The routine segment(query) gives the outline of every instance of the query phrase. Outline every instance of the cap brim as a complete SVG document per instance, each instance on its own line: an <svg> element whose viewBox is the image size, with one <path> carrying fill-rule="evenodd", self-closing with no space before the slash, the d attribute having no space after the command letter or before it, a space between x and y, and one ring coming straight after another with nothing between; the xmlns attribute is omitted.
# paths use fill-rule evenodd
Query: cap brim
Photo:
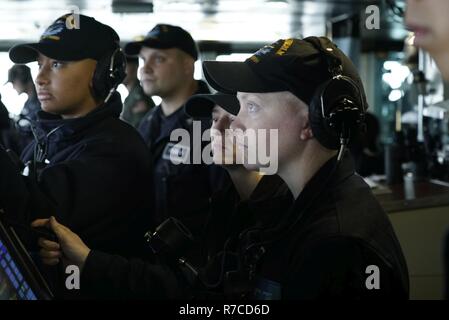
<svg viewBox="0 0 449 320"><path fill-rule="evenodd" d="M212 110L215 105L217 105L233 115L237 115L239 111L240 107L238 99L235 95L229 94L215 93L217 94L200 94L194 95L186 102L185 107L185 111L190 117L195 118L205 118L210 119L212 114Z"/></svg>
<svg viewBox="0 0 449 320"><path fill-rule="evenodd" d="M142 47L156 48L161 49L166 49L174 47L174 45L173 44L169 44L159 41L161 40L151 38L147 38L142 41L131 42L125 45L124 50L125 54L132 56L134 56L138 55Z"/></svg>
<svg viewBox="0 0 449 320"><path fill-rule="evenodd" d="M205 61L203 64L203 69L205 77L208 82L215 90L229 94L235 94L238 92L268 92L270 90L254 72L248 64L244 62Z"/></svg>
<svg viewBox="0 0 449 320"><path fill-rule="evenodd" d="M73 59L65 54L63 53L68 51L57 43L31 43L27 44L23 44L17 45L13 47L9 50L9 56L12 61L16 63L22 64L31 62L36 61L39 53L41 53L46 56L52 59L62 60L62 61L66 60L68 61Z"/></svg>

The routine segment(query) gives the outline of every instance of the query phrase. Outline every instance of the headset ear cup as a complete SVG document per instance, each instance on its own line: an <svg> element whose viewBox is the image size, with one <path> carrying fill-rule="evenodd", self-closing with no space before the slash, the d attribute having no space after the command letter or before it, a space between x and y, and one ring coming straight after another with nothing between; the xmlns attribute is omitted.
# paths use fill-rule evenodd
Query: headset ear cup
<svg viewBox="0 0 449 320"><path fill-rule="evenodd" d="M331 129L325 118L323 118L321 106L321 98L324 93L324 90L329 86L331 79L318 87L315 94L310 103L309 108L309 122L314 136L321 145L329 149L337 150L339 147L339 138L335 131ZM328 103L324 102L324 108L325 116L329 114L330 109Z"/></svg>
<svg viewBox="0 0 449 320"><path fill-rule="evenodd" d="M312 131L318 142L326 148L336 150L340 149L342 143L346 145L351 137L357 134L362 124L366 107L366 101L363 89L353 80L343 74L343 67L341 59L334 54L334 48L330 48L324 49L319 38L310 38L308 41L326 58L329 72L332 78L321 85L317 88L309 106L309 120Z"/></svg>
<svg viewBox="0 0 449 320"><path fill-rule="evenodd" d="M116 50L106 55L97 62L96 70L95 70L93 78L93 87L94 95L99 99L105 99L108 95L111 89L117 87L123 81L126 76L126 57L120 49L116 49ZM112 63L112 71L110 70Z"/></svg>
<svg viewBox="0 0 449 320"><path fill-rule="evenodd" d="M112 87L115 87L121 84L125 78L127 74L126 73L126 57L123 52L120 49L115 55L113 73L113 79Z"/></svg>
<svg viewBox="0 0 449 320"><path fill-rule="evenodd" d="M320 143L320 144L329 149L338 150L340 147L340 135L350 135L346 138L352 138L359 133L363 124L364 114L365 111L363 98L358 87L350 78L339 76L331 79L318 88L309 108L309 119L313 134ZM324 117L322 110L323 103Z"/></svg>

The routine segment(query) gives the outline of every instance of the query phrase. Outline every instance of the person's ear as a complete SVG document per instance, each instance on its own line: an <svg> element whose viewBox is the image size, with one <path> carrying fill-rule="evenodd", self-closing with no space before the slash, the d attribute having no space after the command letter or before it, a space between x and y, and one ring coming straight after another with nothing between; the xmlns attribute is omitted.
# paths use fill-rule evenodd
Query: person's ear
<svg viewBox="0 0 449 320"><path fill-rule="evenodd" d="M314 137L310 123L308 117L304 120L304 121L303 125L300 130L300 139L304 141L311 139Z"/></svg>
<svg viewBox="0 0 449 320"><path fill-rule="evenodd" d="M186 54L183 53L183 67L184 73L188 76L189 76L194 73L194 63L193 58L192 58Z"/></svg>

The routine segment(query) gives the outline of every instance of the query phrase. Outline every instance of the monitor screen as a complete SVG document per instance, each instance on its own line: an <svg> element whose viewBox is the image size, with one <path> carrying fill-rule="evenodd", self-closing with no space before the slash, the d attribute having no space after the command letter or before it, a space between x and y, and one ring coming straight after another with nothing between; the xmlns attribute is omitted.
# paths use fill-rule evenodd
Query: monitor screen
<svg viewBox="0 0 449 320"><path fill-rule="evenodd" d="M11 256L7 248L0 238L0 300L37 300L36 294L32 290L14 261Z"/></svg>
<svg viewBox="0 0 449 320"><path fill-rule="evenodd" d="M44 300L51 299L52 295L48 286L30 257L12 228L5 226L0 220L0 300Z"/></svg>

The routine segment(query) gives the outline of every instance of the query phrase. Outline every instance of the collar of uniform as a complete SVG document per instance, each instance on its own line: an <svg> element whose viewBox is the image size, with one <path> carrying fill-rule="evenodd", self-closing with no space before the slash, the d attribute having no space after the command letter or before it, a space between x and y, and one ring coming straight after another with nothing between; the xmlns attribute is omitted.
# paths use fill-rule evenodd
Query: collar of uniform
<svg viewBox="0 0 449 320"><path fill-rule="evenodd" d="M289 192L289 191L284 181L277 175L264 175L260 180L255 189L252 193L249 200L253 203L263 201L269 200L279 195L284 195Z"/></svg>
<svg viewBox="0 0 449 320"><path fill-rule="evenodd" d="M260 181L248 200L248 206L250 211L256 213L256 217L260 224L261 225L266 226L270 225L274 222L279 220L284 213L287 212L293 201L293 196L285 183L278 175L265 175Z"/></svg>
<svg viewBox="0 0 449 320"><path fill-rule="evenodd" d="M297 214L305 209L306 209L318 202L320 197L326 196L328 195L328 191L355 173L353 160L347 151L338 165L336 156L327 161L318 171L305 186L303 190L295 201L293 206L294 214Z"/></svg>
<svg viewBox="0 0 449 320"><path fill-rule="evenodd" d="M266 230L265 229L263 237L267 239L285 231L290 227L293 222L297 220L301 214L301 220L305 219L308 215L313 213L313 210L308 210L309 208L322 201L320 198L328 196L331 189L346 179L354 174L354 166L350 155L346 152L343 158L336 168L335 166L337 160L336 156L327 161L310 180L306 185L296 200L294 200L293 204L285 208L284 212L281 210L277 210L271 214L276 215L275 221L273 224L274 228Z"/></svg>
<svg viewBox="0 0 449 320"><path fill-rule="evenodd" d="M167 116L165 116L162 110L162 106L158 106L156 113L159 118L159 120L167 120L177 118L181 118L185 117L185 115L182 109L183 108L180 108L175 111L171 114Z"/></svg>
<svg viewBox="0 0 449 320"><path fill-rule="evenodd" d="M55 133L55 136L67 138L69 139L88 128L93 126L100 121L108 117L119 118L122 108L122 104L120 95L117 91L111 98L109 102L105 105L99 106L86 115L82 117L70 119L62 119L61 116L48 113L44 111L39 111L38 114L37 127L46 133L47 133L59 127Z"/></svg>
<svg viewBox="0 0 449 320"><path fill-rule="evenodd" d="M147 143L148 146L153 146L168 138L170 134L166 135L160 136L161 125L161 120L171 119L175 118L171 126L172 130L180 128L189 129L192 123L192 119L186 114L184 108L181 107L172 114L167 117L163 115L161 104L152 109L146 121L150 121L152 129L149 137ZM210 93L206 83L200 80L199 79L197 91L193 94Z"/></svg>

